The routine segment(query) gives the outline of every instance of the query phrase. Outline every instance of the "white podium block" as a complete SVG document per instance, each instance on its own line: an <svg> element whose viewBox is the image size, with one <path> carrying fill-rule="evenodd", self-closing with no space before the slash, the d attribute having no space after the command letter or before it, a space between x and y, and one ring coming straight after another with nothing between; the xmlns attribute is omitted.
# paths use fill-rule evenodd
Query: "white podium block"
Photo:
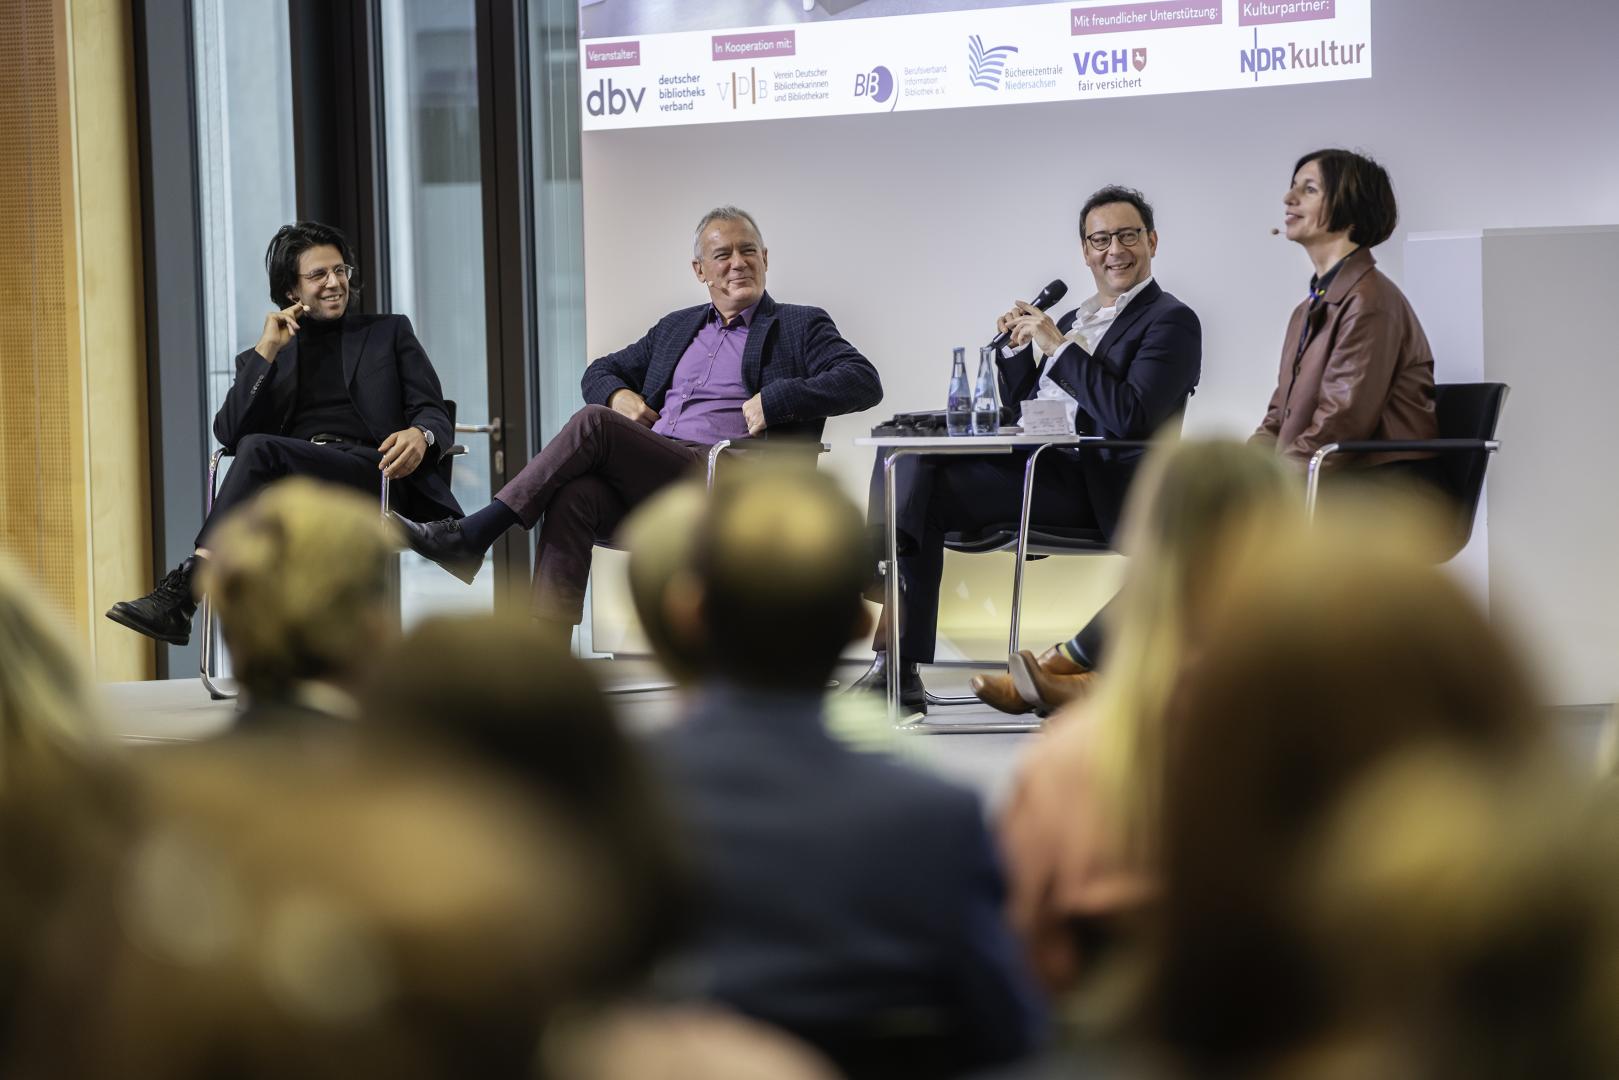
<svg viewBox="0 0 1619 1080"><path fill-rule="evenodd" d="M1431 339L1439 382L1503 381L1511 387L1498 432L1503 447L1488 469L1487 498L1471 543L1455 567L1465 580L1485 586L1496 623L1525 649L1554 705L1606 704L1619 697L1619 444L1613 436L1619 404L1619 322L1614 295L1619 288L1619 225L1584 227L1411 234L1406 241L1403 287Z"/></svg>

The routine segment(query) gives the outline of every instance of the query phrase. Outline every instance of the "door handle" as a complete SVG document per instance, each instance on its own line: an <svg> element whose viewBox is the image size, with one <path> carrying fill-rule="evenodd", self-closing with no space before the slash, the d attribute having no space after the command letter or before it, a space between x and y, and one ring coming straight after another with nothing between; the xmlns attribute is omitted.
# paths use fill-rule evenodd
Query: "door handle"
<svg viewBox="0 0 1619 1080"><path fill-rule="evenodd" d="M457 423L454 428L457 433L483 433L489 435L492 443L500 443L502 438L502 422L500 417L491 417L487 424L469 424Z"/></svg>

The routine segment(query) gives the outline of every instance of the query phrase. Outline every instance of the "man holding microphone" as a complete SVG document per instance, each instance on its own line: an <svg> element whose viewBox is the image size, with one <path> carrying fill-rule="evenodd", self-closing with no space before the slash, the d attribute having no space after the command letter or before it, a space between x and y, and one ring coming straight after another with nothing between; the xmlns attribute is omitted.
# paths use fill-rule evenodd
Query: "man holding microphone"
<svg viewBox="0 0 1619 1080"><path fill-rule="evenodd" d="M1158 243L1152 208L1138 190L1108 185L1089 197L1080 213L1081 255L1094 280L1096 293L1056 321L1035 306L1020 302L998 319L997 328L1011 337L998 360L1001 400L1008 403L1040 398L1062 401L1077 432L1114 439L1145 440L1180 418L1201 373L1201 327L1195 312L1156 284L1151 267ZM916 665L933 662L945 533L982 528L1019 518L1025 454L975 456L904 457L895 469L901 612L901 702L911 712L925 712L925 690ZM1030 520L1033 525L1097 529L1111 541L1126 490L1142 455L1141 450L1045 454L1037 472ZM874 643L876 659L855 687L885 693L889 677L885 624L879 624ZM870 520L883 521L883 461L878 459L871 485ZM1062 673L1083 670L1068 657L1042 657Z"/></svg>

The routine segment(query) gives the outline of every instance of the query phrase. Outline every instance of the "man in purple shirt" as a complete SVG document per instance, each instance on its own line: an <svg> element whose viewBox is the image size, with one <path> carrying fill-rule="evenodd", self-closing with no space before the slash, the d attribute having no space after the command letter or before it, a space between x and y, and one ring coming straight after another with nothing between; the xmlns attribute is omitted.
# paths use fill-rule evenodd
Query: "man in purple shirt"
<svg viewBox="0 0 1619 1080"><path fill-rule="evenodd" d="M816 307L776 303L764 290L769 256L756 223L747 212L726 205L703 215L694 237L692 272L708 291L709 302L665 315L639 342L593 361L581 380L586 407L482 509L464 518L418 523L399 517L413 549L470 583L492 543L511 526L539 527L533 613L565 634L580 621L594 542L609 536L630 509L704 459L711 445L724 440L761 439L819 441L826 416L868 409L883 396L876 369L838 333L828 313Z"/></svg>

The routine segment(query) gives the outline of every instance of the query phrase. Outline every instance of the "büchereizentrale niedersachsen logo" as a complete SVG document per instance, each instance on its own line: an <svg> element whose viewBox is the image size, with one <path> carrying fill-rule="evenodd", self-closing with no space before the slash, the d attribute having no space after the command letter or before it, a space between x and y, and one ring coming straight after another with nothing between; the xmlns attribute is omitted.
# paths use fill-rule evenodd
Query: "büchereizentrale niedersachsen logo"
<svg viewBox="0 0 1619 1080"><path fill-rule="evenodd" d="M1008 56L1018 52L1017 46L1003 45L986 48L979 35L972 35L969 39L968 57L969 65L968 73L971 85L993 91L999 91Z"/></svg>

